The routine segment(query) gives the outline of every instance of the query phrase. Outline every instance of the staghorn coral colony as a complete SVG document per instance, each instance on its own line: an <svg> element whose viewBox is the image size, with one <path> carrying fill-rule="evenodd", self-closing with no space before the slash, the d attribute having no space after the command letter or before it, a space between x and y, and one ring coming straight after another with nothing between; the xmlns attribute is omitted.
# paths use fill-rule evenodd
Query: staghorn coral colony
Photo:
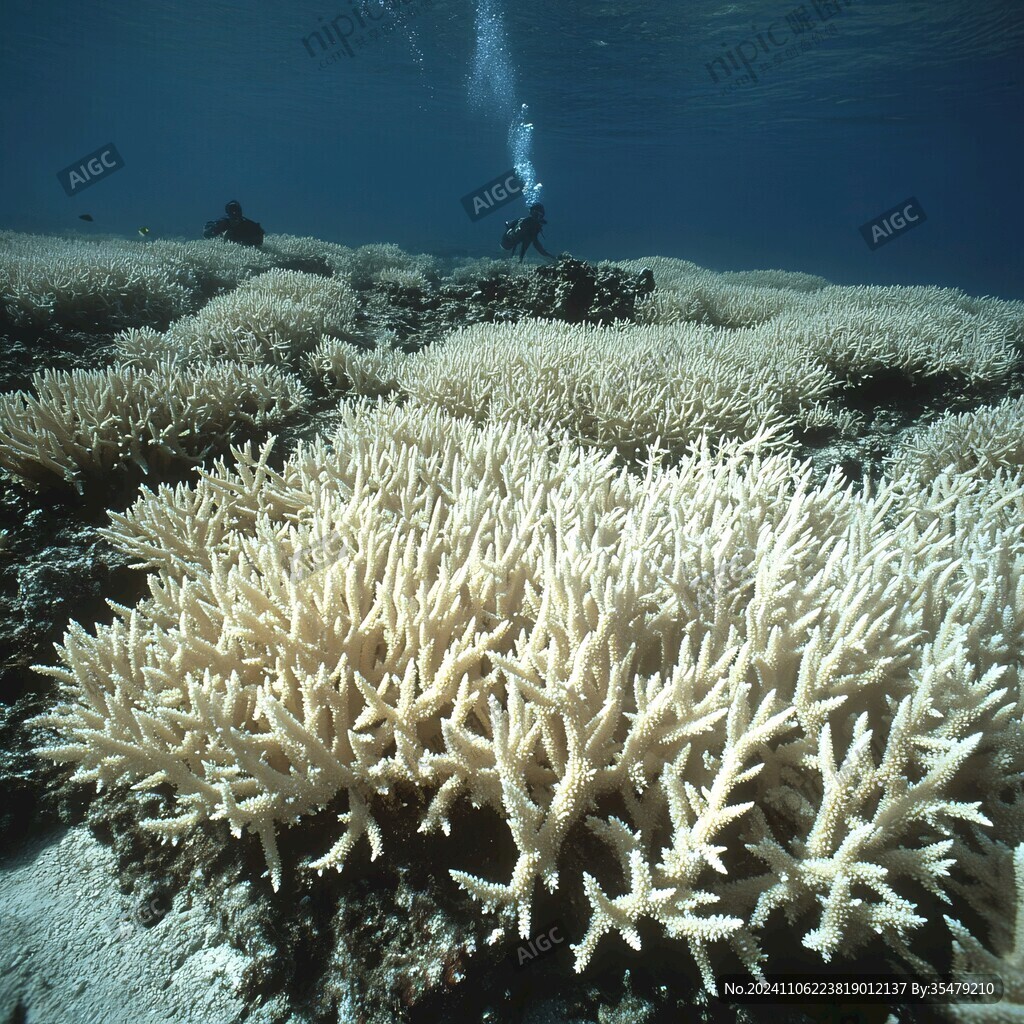
<svg viewBox="0 0 1024 1024"><path fill-rule="evenodd" d="M145 583L130 599L107 592L108 615L62 623L56 655L37 649L33 715L20 725L40 756L36 773L66 790L87 781L123 808L138 835L164 840L167 863L204 836L259 852L246 869L255 900L304 885L332 900L373 861L397 865L427 849L436 898L469 907L487 943L462 936L379 1018L362 992L365 1019L397 1019L433 990L454 990L534 933L557 905L581 976L597 961L636 964L635 949L670 957L687 1006L720 994L718 978L884 962L887 971L996 973L1005 985L1002 1004L944 1008L952 1019L1004 1022L1024 1016L1024 305L942 289L839 287L805 273L720 274L664 257L596 267L597 292L621 291L629 318L567 318L558 278L580 279L570 260L543 280L479 260L451 266L386 245L357 249L275 235L259 253L216 242L81 242L5 234L0 235L1 328L15 339L71 326L102 337L93 365L38 369L29 386L0 396L0 466L23 503L44 494L82 515L106 507L100 540ZM35 543L25 523L7 524L9 552ZM629 291L643 269L654 270L654 294Z"/></svg>

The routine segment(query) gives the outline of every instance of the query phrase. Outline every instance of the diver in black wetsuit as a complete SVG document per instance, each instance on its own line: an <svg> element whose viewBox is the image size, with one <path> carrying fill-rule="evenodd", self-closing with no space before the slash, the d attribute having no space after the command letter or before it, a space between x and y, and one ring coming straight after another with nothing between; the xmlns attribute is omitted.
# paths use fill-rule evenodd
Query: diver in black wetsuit
<svg viewBox="0 0 1024 1024"><path fill-rule="evenodd" d="M530 208L530 216L508 223L502 242L503 248L512 250L514 256L516 247L521 244L522 248L518 257L521 264L531 243L541 255L553 260L558 259L543 248L539 240L543 225L546 224L543 204L535 203Z"/></svg>
<svg viewBox="0 0 1024 1024"><path fill-rule="evenodd" d="M209 239L223 235L228 241L247 246L261 246L264 239L264 232L260 224L242 216L242 209L238 201L229 201L225 207L227 217L207 222L202 237Z"/></svg>

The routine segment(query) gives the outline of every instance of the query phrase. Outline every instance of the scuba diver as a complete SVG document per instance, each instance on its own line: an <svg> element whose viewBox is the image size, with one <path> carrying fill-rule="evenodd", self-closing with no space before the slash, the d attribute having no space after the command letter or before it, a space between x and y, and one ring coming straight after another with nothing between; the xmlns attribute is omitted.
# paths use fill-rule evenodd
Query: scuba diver
<svg viewBox="0 0 1024 1024"><path fill-rule="evenodd" d="M514 256L516 247L521 244L522 248L519 257L519 262L522 263L528 248L532 244L542 256L554 260L558 259L545 250L539 240L543 225L547 223L544 217L544 206L539 203L534 203L530 208L530 216L506 223L506 229L501 242L502 248L512 251Z"/></svg>
<svg viewBox="0 0 1024 1024"><path fill-rule="evenodd" d="M260 224L243 217L241 205L235 200L226 203L225 210L227 216L214 221L207 221L202 237L209 239L223 235L226 240L242 245L261 247L264 239L264 232Z"/></svg>

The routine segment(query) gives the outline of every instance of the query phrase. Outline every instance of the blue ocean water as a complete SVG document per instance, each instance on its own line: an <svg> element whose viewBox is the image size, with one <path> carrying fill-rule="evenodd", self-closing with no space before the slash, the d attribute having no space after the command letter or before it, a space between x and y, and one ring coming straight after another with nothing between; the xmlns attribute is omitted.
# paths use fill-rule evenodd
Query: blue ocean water
<svg viewBox="0 0 1024 1024"><path fill-rule="evenodd" d="M226 2L7 2L2 36L0 228L134 235L145 224L153 237L193 237L234 198L269 232L309 235L353 245L392 240L408 250L496 255L504 219L526 212L519 201L473 223L459 199L527 157L547 211L546 248L594 260L669 254L720 270L772 267L820 274L840 283L935 284L1024 299L1024 214L1020 199L1024 70L1024 10L1019 0L710 0L632 0L550 3L528 0L369 0L300 0L286 4ZM111 142L125 166L69 198L56 173ZM872 251L859 227L913 196L928 219ZM532 124L510 149L510 120Z"/></svg>

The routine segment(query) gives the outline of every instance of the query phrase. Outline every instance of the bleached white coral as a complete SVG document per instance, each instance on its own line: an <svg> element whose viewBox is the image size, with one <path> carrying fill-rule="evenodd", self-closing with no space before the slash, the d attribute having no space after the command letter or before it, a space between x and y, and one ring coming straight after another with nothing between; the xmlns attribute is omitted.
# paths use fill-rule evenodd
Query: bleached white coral
<svg viewBox="0 0 1024 1024"><path fill-rule="evenodd" d="M167 332L167 344L189 359L230 359L247 365L276 364L296 365L302 356L317 344L323 334L343 336L351 330L356 311L356 299L351 287L344 279L284 270L272 270L245 281L232 291L213 299L195 315L175 322Z"/></svg>
<svg viewBox="0 0 1024 1024"><path fill-rule="evenodd" d="M745 338L694 325L589 327L554 322L525 321L512 325L477 325L454 332L445 340L407 358L397 373L402 391L420 403L488 422L515 421L562 430L572 438L636 459L651 445L676 454L705 432L719 436L747 438L770 426L782 436L809 416L828 417L819 405L828 397L833 378L800 351L763 343L744 343Z"/></svg>
<svg viewBox="0 0 1024 1024"><path fill-rule="evenodd" d="M187 364L203 357L204 351L202 346L185 340L177 341L163 332L150 328L134 328L116 333L111 346L115 362L121 366L152 370L163 364L181 363Z"/></svg>
<svg viewBox="0 0 1024 1024"><path fill-rule="evenodd" d="M387 268L379 273L377 277L377 283L383 285L394 285L401 288L425 290L429 289L429 282L422 272L418 270L407 270L392 268Z"/></svg>
<svg viewBox="0 0 1024 1024"><path fill-rule="evenodd" d="M146 472L176 462L197 463L212 451L223 451L231 439L249 430L260 430L291 415L304 404L308 396L297 378L269 368L257 372L233 363L181 365L168 363L146 371L123 366L93 371L46 371L33 377L34 394L19 392L0 395L0 466L24 485L33 489L68 484L81 492L84 479L104 476L130 464Z"/></svg>
<svg viewBox="0 0 1024 1024"><path fill-rule="evenodd" d="M444 261L447 272L445 276L455 283L467 283L494 277L525 277L532 273L531 266L509 259L497 260L486 257L467 258L463 257Z"/></svg>
<svg viewBox="0 0 1024 1024"><path fill-rule="evenodd" d="M893 460L895 473L904 470L913 472L923 480L931 480L943 471L990 478L1003 468L1024 474L1024 398L1009 399L992 407L985 407L966 413L944 415L924 429L918 431L903 444Z"/></svg>
<svg viewBox="0 0 1024 1024"><path fill-rule="evenodd" d="M365 287L381 280L381 274L398 273L419 275L428 281L434 279L438 276L436 259L426 254L415 255L404 252L399 246L391 243L376 243L359 247L352 251L350 266L351 282L358 287Z"/></svg>
<svg viewBox="0 0 1024 1024"><path fill-rule="evenodd" d="M983 976L986 981L995 981L1002 986L1001 997L995 1004L953 1001L945 1008L947 1017L958 1024L1017 1024L1024 1019L1024 841L1012 849L1003 844L993 844L984 867L991 886L987 894L992 900L983 908L982 917L991 927L992 937L980 940L959 920L947 914L945 920L953 936L953 967L957 976ZM999 865L999 877L991 870L993 861Z"/></svg>
<svg viewBox="0 0 1024 1024"><path fill-rule="evenodd" d="M798 302L798 293L774 286L728 283L723 276L709 271L702 271L670 288L658 287L643 306L644 320L656 324L696 323L732 328L749 327L770 320L793 307Z"/></svg>
<svg viewBox="0 0 1024 1024"><path fill-rule="evenodd" d="M267 249L230 243L223 239L186 240L158 239L143 243L127 243L150 258L159 260L167 266L184 269L195 281L197 289L204 298L209 298L223 291L232 289L245 280L271 269L275 266L275 258Z"/></svg>
<svg viewBox="0 0 1024 1024"><path fill-rule="evenodd" d="M658 288L674 288L702 273L709 273L705 269L690 261L662 256L649 256L644 258L612 262L603 265L618 268L632 275L637 275L647 268L653 272Z"/></svg>
<svg viewBox="0 0 1024 1024"><path fill-rule="evenodd" d="M234 288L249 278L273 269L278 262L292 262L303 257L329 270L337 261L335 250L351 254L351 250L310 239L271 236L277 244L261 248L237 245L218 240L129 240L111 236L96 238L61 238L0 232L0 295L15 323L44 325L50 322L66 326L110 330L127 327L165 327L170 321L194 311L212 296Z"/></svg>
<svg viewBox="0 0 1024 1024"><path fill-rule="evenodd" d="M374 349L361 348L336 338L324 336L320 345L308 356L308 364L312 373L320 378L329 380L342 394L351 394L367 397L386 397L400 390L399 376L407 358L401 351L378 346Z"/></svg>
<svg viewBox="0 0 1024 1024"><path fill-rule="evenodd" d="M282 257L293 263L320 263L334 275L350 281L354 249L340 244L328 242L316 238L293 236L285 234L270 234L265 237L264 249L278 259Z"/></svg>
<svg viewBox="0 0 1024 1024"><path fill-rule="evenodd" d="M1011 310L998 311L942 289L830 287L805 298L801 308L793 308L761 328L762 334L786 338L803 345L836 372L857 380L881 371L904 373L909 379L951 374L972 383L1004 379L1017 361Z"/></svg>
<svg viewBox="0 0 1024 1024"><path fill-rule="evenodd" d="M150 572L150 597L90 633L73 623L60 650L63 702L36 724L56 730L45 756L76 764L78 779L174 789L177 815L146 826L175 839L206 817L259 834L275 886L285 868L275 844L279 828L342 800L336 841L312 865L339 869L363 837L380 856L390 844L384 796L403 784L426 795L421 831L458 835L473 807L491 807L506 824L517 858L509 877L485 863L454 876L481 904L514 912L522 935L529 933L535 889L582 886L593 916L575 951L581 969L607 932L639 945L641 921L652 920L687 945L709 989L722 942L754 973L772 966L758 935L782 912L809 955L836 960L880 940L916 967L923 959L913 942L936 899L958 910L949 872L975 829L1002 840L999 795L1020 776L1008 746L1021 731L1020 653L1024 648L1024 556L999 522L1012 502L979 503L970 522L896 514L905 495L892 483L856 494L834 475L815 487L810 467L765 450L763 436L713 452L706 443L672 467L616 468L613 459L511 424L484 426L410 405L351 410L335 443L306 446L273 471L268 447L204 474L194 487L162 488L112 520L108 538ZM611 862L570 871L562 850L583 823L610 849ZM707 594L697 581L738 557L750 566Z"/></svg>
<svg viewBox="0 0 1024 1024"><path fill-rule="evenodd" d="M759 287L771 287L802 292L817 292L831 284L828 280L820 276L801 272L759 269L748 271L725 271L718 275L725 284L741 284Z"/></svg>
<svg viewBox="0 0 1024 1024"><path fill-rule="evenodd" d="M5 232L0 235L0 301L15 324L42 327L52 324L70 328L104 330L143 325L164 326L171 320L193 310L199 302L197 282L186 266L171 262L140 245L133 248L123 243L77 241Z"/></svg>
<svg viewBox="0 0 1024 1024"><path fill-rule="evenodd" d="M654 271L657 289L639 308L644 322L655 324L697 323L752 330L751 340L762 339L803 351L804 357L824 363L835 374L857 380L881 371L902 371L912 378L951 374L972 382L1003 379L1019 359L1019 348L1024 338L1024 303L970 297L955 289L927 287L836 286L811 275L770 271L714 273L686 261L656 257L613 264L634 273L648 266Z"/></svg>

